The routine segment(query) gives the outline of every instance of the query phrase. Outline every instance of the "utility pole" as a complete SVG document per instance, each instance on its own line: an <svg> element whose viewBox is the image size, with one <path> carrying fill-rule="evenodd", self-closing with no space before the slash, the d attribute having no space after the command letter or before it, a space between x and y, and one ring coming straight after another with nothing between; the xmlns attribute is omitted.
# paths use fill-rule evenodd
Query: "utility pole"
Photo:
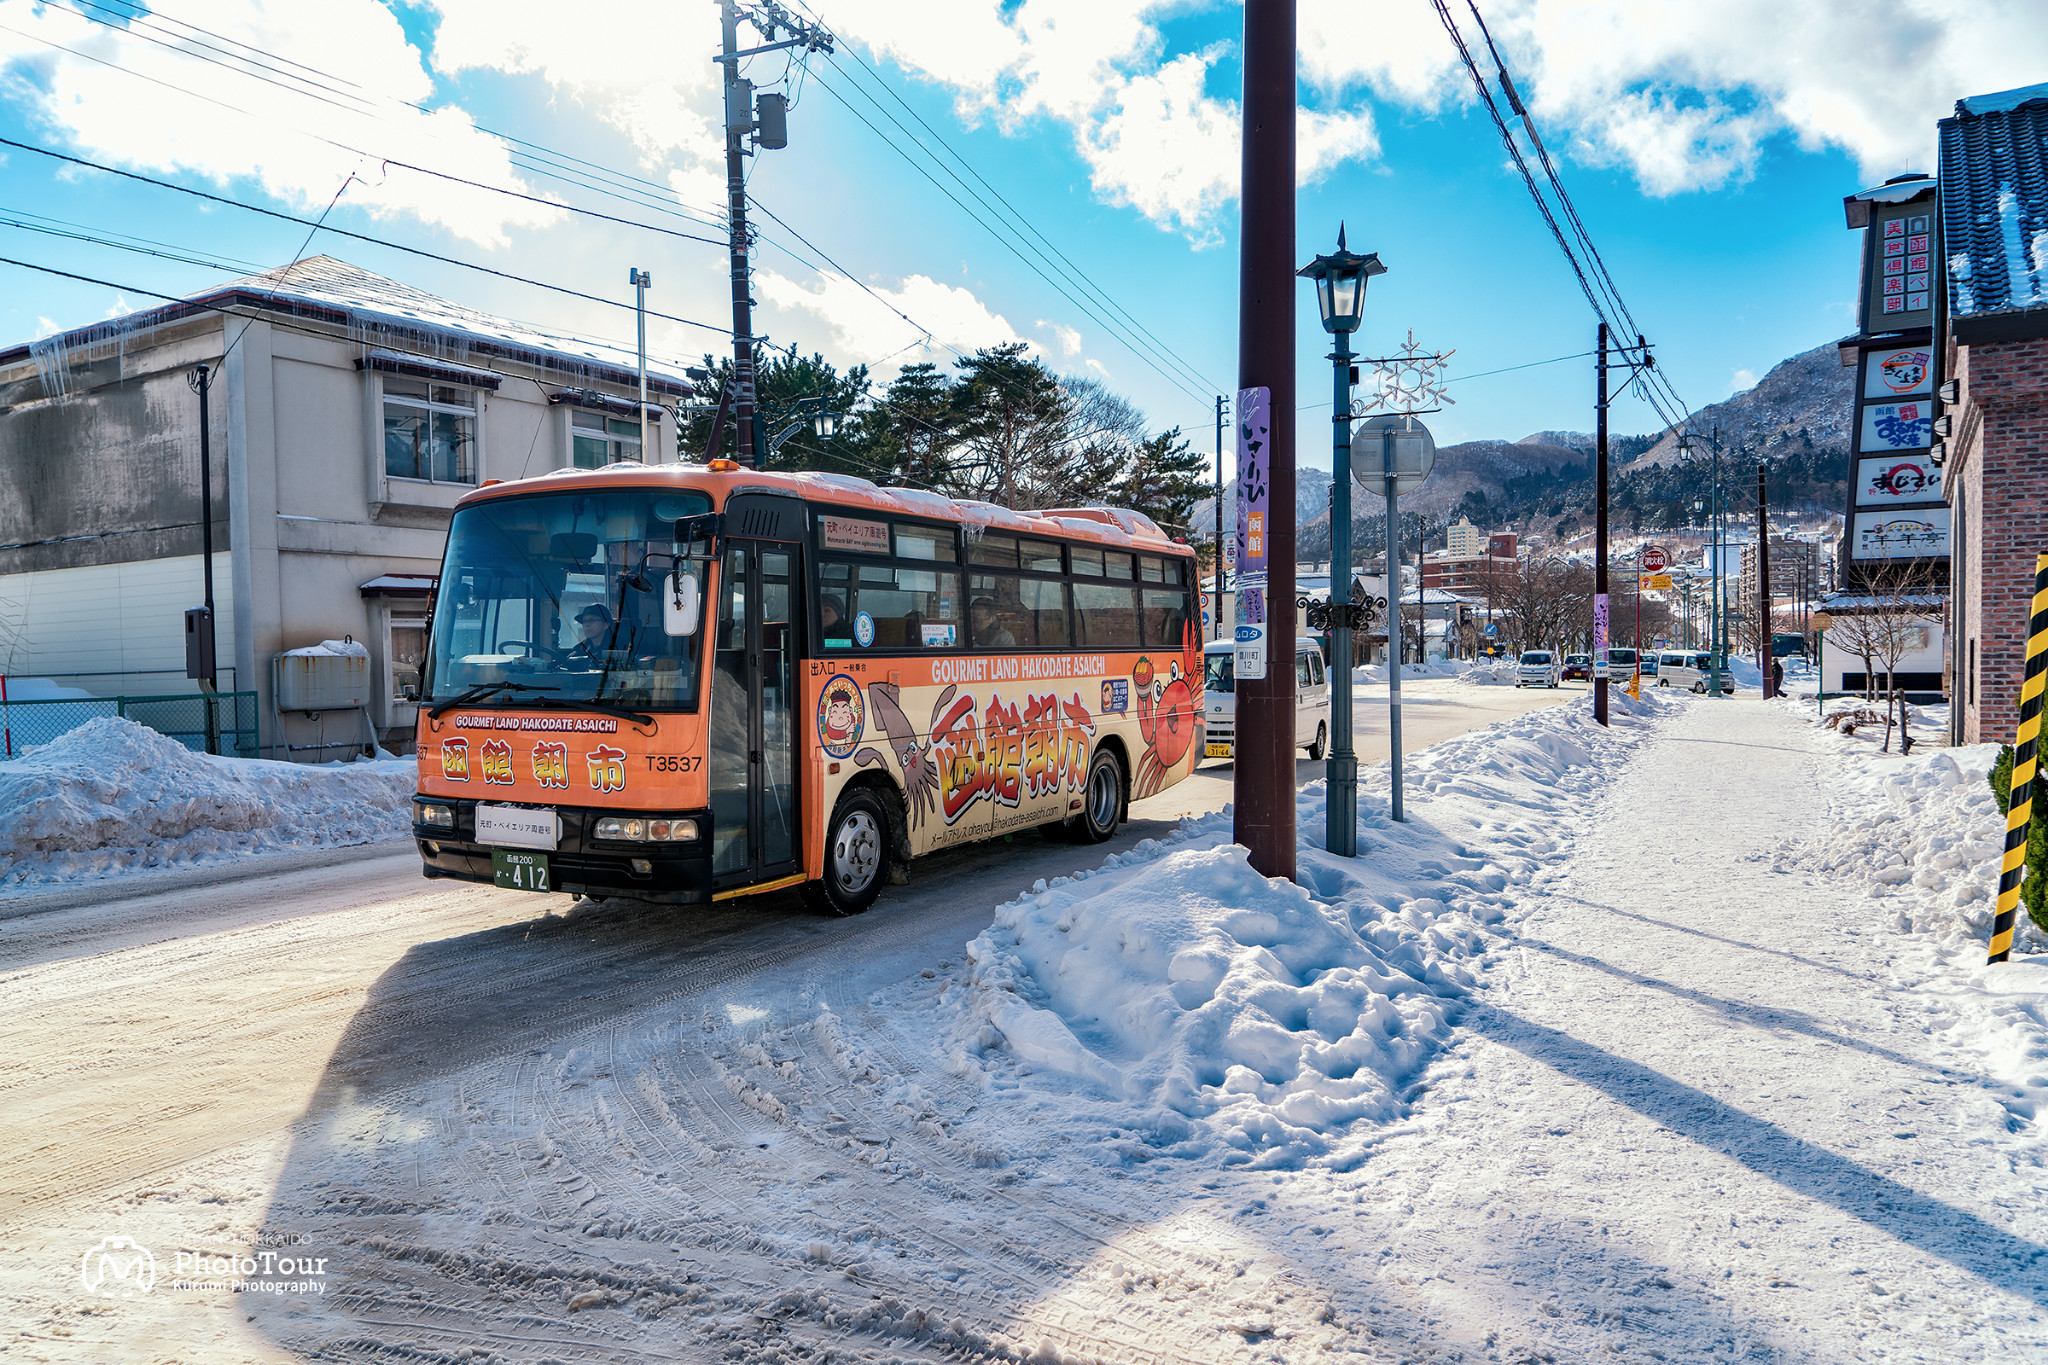
<svg viewBox="0 0 2048 1365"><path fill-rule="evenodd" d="M1760 615L1760 635L1759 666L1762 673L1762 690L1765 700L1774 697L1770 667L1775 656L1775 638L1769 572L1769 544L1767 500L1767 464L1759 462L1757 469L1758 523L1757 530L1758 554L1757 597L1756 609Z"/></svg>
<svg viewBox="0 0 2048 1365"><path fill-rule="evenodd" d="M1223 444L1227 402L1226 395L1215 396L1215 456L1216 460L1214 561L1213 566L1214 592L1212 602L1212 640L1220 640L1225 583L1225 558L1223 532Z"/></svg>
<svg viewBox="0 0 2048 1365"><path fill-rule="evenodd" d="M787 95L765 94L756 99L753 84L739 76L741 59L787 48L831 53L834 39L822 26L796 18L774 0L757 0L743 6L740 0L719 0L721 24L723 73L734 364L732 396L737 454L742 462L758 461L753 431L756 403L755 339L751 330L751 233L747 223L744 158L751 154L745 143L751 133L757 148L773 150L787 146ZM742 17L768 40L744 51L738 48L738 26ZM715 455L721 424L713 423L711 455ZM793 36L777 40L781 30Z"/></svg>
<svg viewBox="0 0 2048 1365"><path fill-rule="evenodd" d="M1263 876L1292 880L1296 867L1295 713L1295 336L1296 14L1295 0L1247 0L1244 12L1238 398L1238 524L1241 543L1255 517L1264 555L1264 583L1252 582L1254 566L1240 543L1237 618L1264 629L1265 677L1245 678L1241 669L1236 686L1236 778L1233 839L1248 848L1250 865ZM1265 445L1255 453L1265 507L1248 506L1246 455L1254 439ZM1254 432L1251 408L1264 407L1265 431Z"/></svg>
<svg viewBox="0 0 2048 1365"><path fill-rule="evenodd" d="M720 0L724 74L726 155L732 315L733 319L735 453L743 464L752 460L754 407L754 348L751 326L750 241L746 219L745 154L744 138L754 125L752 85L738 76L738 13L735 0Z"/></svg>
<svg viewBox="0 0 2048 1365"><path fill-rule="evenodd" d="M1713 452L1712 507L1710 518L1710 529L1713 540L1713 567L1709 649L1710 661L1709 696L1717 700L1722 697L1721 682L1722 659L1725 647L1724 572L1724 534L1719 493L1719 461L1721 446L1717 425L1710 444Z"/></svg>
<svg viewBox="0 0 2048 1365"><path fill-rule="evenodd" d="M640 441L640 459L647 464L652 462L648 448L647 409L648 400L645 295L647 288L651 286L651 275L636 268L629 268L629 284L636 289L636 310L638 357L638 386Z"/></svg>
<svg viewBox="0 0 2048 1365"><path fill-rule="evenodd" d="M188 648L188 656L196 651L197 659L188 657L188 672L198 680L202 695L208 754L220 753L217 702L217 653L213 558L214 553L210 461L210 388L218 373L203 362L186 378L199 397L200 471L200 510L202 550L203 610L197 626L197 638ZM188 633L192 632L195 624L188 621Z"/></svg>
<svg viewBox="0 0 2048 1365"><path fill-rule="evenodd" d="M1594 719L1603 726L1609 724L1609 653L1608 476L1608 326L1603 320L1598 326L1596 356L1596 576L1593 622Z"/></svg>

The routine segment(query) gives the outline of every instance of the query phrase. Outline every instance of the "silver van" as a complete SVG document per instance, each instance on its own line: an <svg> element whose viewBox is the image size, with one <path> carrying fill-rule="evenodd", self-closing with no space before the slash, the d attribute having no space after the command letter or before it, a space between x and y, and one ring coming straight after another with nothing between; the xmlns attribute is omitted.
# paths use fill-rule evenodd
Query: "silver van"
<svg viewBox="0 0 2048 1365"><path fill-rule="evenodd" d="M1298 640L1295 657L1296 681L1296 746L1306 749L1311 760L1321 761L1328 752L1331 714L1331 687L1319 644L1305 636ZM1219 640L1204 645L1204 758L1232 760L1234 752L1234 643Z"/></svg>
<svg viewBox="0 0 2048 1365"><path fill-rule="evenodd" d="M1555 688L1560 685L1561 667L1559 656L1555 651L1543 649L1524 650L1518 661L1517 687L1536 686Z"/></svg>
<svg viewBox="0 0 2048 1365"><path fill-rule="evenodd" d="M1681 686L1700 694L1705 694L1709 685L1711 659L1708 651L1664 650L1657 655L1657 685L1662 687ZM1722 692L1731 696L1736 690L1732 675L1724 664L1721 673Z"/></svg>

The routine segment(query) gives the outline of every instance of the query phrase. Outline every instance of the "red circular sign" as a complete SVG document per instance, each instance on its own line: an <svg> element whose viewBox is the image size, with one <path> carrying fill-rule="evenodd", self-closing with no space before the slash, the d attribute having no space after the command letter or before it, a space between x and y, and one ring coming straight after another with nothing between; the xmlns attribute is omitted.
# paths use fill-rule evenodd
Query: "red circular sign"
<svg viewBox="0 0 2048 1365"><path fill-rule="evenodd" d="M1649 573L1661 572L1669 566L1669 560L1665 551L1659 547L1651 546L1642 549L1640 553L1640 568L1642 572Z"/></svg>

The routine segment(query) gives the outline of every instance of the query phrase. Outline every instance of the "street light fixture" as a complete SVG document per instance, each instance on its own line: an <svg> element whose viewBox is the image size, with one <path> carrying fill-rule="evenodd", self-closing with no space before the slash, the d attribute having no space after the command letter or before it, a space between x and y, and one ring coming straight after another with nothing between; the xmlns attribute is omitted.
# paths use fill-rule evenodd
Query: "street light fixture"
<svg viewBox="0 0 2048 1365"><path fill-rule="evenodd" d="M1363 626L1363 611L1352 604L1351 487L1351 389L1354 374L1350 335L1360 327L1369 279L1387 271L1375 253L1362 255L1349 251L1341 222L1336 253L1318 255L1297 274L1314 282L1322 325L1333 337L1333 478L1331 494L1331 590L1324 608L1332 647L1331 743L1326 766L1328 792L1326 849L1341 856L1356 856L1357 762L1353 744L1351 690L1353 661L1352 631ZM1396 642L1395 657L1399 657L1398 569L1389 561L1389 600L1395 603L1390 639ZM1398 766L1398 730L1394 742Z"/></svg>
<svg viewBox="0 0 2048 1365"><path fill-rule="evenodd" d="M827 407L821 405L812 415L812 424L815 435L823 440L831 440L835 437L839 416Z"/></svg>
<svg viewBox="0 0 2048 1365"><path fill-rule="evenodd" d="M1357 330L1361 324L1368 279L1387 271L1376 254L1359 255L1347 249L1344 229L1341 224L1336 253L1317 256L1297 274L1314 281L1320 315L1325 330L1341 336Z"/></svg>

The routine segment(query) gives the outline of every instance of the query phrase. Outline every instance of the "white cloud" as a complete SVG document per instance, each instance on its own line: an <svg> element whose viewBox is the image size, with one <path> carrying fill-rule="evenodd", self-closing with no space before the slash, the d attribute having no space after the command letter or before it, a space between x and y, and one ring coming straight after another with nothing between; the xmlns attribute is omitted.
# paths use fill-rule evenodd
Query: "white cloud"
<svg viewBox="0 0 2048 1365"><path fill-rule="evenodd" d="M318 5L260 0L219 0L205 15L207 29L258 51L342 76L350 83L312 97L202 58L212 55L169 29L151 30L155 44L121 28L92 23L77 10L36 0L0 0L0 76L11 94L58 134L55 140L94 159L159 173L195 176L223 184L253 177L269 195L307 211L323 210L352 172L362 179L349 187L348 202L383 219L406 213L484 246L504 245L508 228L552 223L559 215L549 208L391 167L379 170L378 158L395 157L499 187L524 189L501 142L477 130L467 113L448 106L424 113L408 105L432 97L432 81L390 10L375 0L330 0Z"/></svg>
<svg viewBox="0 0 2048 1365"><path fill-rule="evenodd" d="M922 275L910 275L895 289L871 283L872 294L836 271L822 273L815 288L763 268L755 276L756 286L766 306L807 312L830 328L840 361L869 364L882 381L903 366L922 361L947 364L957 357L949 346L965 351L1020 341L1035 353L1041 350L967 289L941 283ZM932 330L928 338L893 308Z"/></svg>
<svg viewBox="0 0 2048 1365"><path fill-rule="evenodd" d="M122 292L117 291L114 300L103 316L109 319L126 315L135 311L134 305L130 303Z"/></svg>
<svg viewBox="0 0 2048 1365"><path fill-rule="evenodd" d="M560 4L538 0L429 0L441 18L431 53L434 70L448 75L478 70L536 75L630 139L647 167L660 167L679 200L692 209L719 212L724 190L721 72L707 57L716 38L715 16L707 6L677 4L667 0L607 0L601 9L566 20Z"/></svg>
<svg viewBox="0 0 2048 1365"><path fill-rule="evenodd" d="M40 340L66 330L63 326L47 316L38 316L37 321L36 339Z"/></svg>
<svg viewBox="0 0 2048 1365"><path fill-rule="evenodd" d="M1059 323L1041 319L1036 324L1039 328L1049 331L1055 336L1063 356L1072 357L1080 352L1083 342L1081 333L1075 328Z"/></svg>
<svg viewBox="0 0 2048 1365"><path fill-rule="evenodd" d="M1733 371L1730 381L1730 396L1743 392L1753 387L1757 381L1754 372L1747 368L1738 368Z"/></svg>
<svg viewBox="0 0 2048 1365"><path fill-rule="evenodd" d="M1960 96L2037 82L2048 65L2048 33L2037 0L1977 0L1966 16L1947 0L1896 0L1878 9L1854 0L1726 0L1709 6L1689 0L1496 0L1486 10L1492 33L1554 152L1568 144L1582 160L1625 167L1654 195L1710 188L1748 177L1773 139L1787 138L1806 150L1835 147L1851 155L1871 182L1906 169L1932 169L1934 126ZM1326 93L1362 85L1384 98L1424 111L1473 100L1468 78L1434 15L1423 5L1386 7L1375 14L1373 43L1357 42L1357 10L1346 0L1305 0L1302 22L1304 72ZM1453 9L1482 72L1492 80L1496 69L1470 15Z"/></svg>

